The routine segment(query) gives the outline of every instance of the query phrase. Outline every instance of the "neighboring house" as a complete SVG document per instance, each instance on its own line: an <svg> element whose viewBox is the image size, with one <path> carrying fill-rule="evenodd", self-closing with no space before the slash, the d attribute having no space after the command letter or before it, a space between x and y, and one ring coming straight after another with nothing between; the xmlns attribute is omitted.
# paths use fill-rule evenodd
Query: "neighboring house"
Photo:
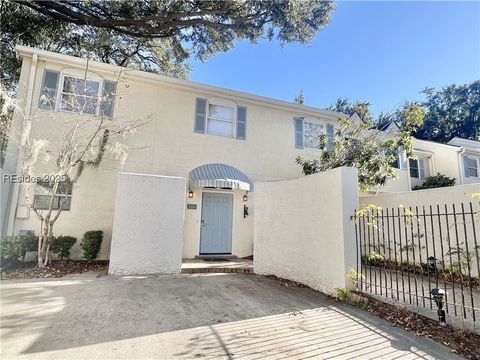
<svg viewBox="0 0 480 360"><path fill-rule="evenodd" d="M462 171L463 177L463 183L467 184L471 183L475 183L480 181L480 141L466 139L455 137L447 143L457 147L460 157Z"/></svg>
<svg viewBox="0 0 480 360"><path fill-rule="evenodd" d="M394 167L398 168L398 178L390 181L378 191L379 193L409 191L416 185L421 185L427 177L435 175L439 173L455 179L456 185L475 183L480 182L479 171L480 145L480 141L469 140L458 138L454 138L447 144L413 138L413 149L416 158L407 159L405 153L399 152ZM398 126L394 121L390 121L379 125L376 129L389 133L393 133L398 130Z"/></svg>
<svg viewBox="0 0 480 360"><path fill-rule="evenodd" d="M140 133L126 138L126 143L136 149L131 151L121 170L127 172L186 177L189 181L185 220L183 258L192 258L200 254L230 254L242 257L253 255L253 217L244 215L244 205L248 207L250 216L255 212L253 201L255 182L296 178L302 175L301 168L294 162L297 155L318 155L318 135L325 132L332 140L341 113L306 106L140 71L126 69L89 60L87 76L87 95L81 95L78 90L83 88L87 63L85 59L19 46L17 50L23 59L18 95L20 107L14 118L16 128L21 128L23 120L20 113L35 120L32 131L35 138L51 138L56 132L52 131L71 119L76 110L62 100L75 98L91 105L82 116L97 116L100 111L113 121L144 118L151 120L140 129ZM105 247L101 253L104 258L108 256L115 205L117 175L120 170L118 162L106 157L98 169L87 168L71 193L58 194L58 203L64 195L68 197L67 206L55 225L55 233L80 237L86 230L103 230L105 234ZM38 229L38 221L26 205L20 184L11 184L9 191L9 211L5 211L5 234L17 234ZM10 143L4 171L18 173L18 149ZM47 187L37 186L36 194L30 194L40 208L44 207L49 191ZM107 108L102 108L95 100L99 94L112 97L113 103ZM49 174L53 171L40 166L38 174ZM74 247L73 256L80 256L80 250ZM45 95L53 95L54 101L49 101Z"/></svg>

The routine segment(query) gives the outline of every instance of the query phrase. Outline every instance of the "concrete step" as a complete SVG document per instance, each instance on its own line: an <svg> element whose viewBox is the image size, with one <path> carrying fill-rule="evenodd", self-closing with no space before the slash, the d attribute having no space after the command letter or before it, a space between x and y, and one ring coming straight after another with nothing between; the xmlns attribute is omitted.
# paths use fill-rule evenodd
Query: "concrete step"
<svg viewBox="0 0 480 360"><path fill-rule="evenodd" d="M218 254L220 255L213 254L211 255L197 255L196 254L195 259L212 260L226 259L230 260L239 258L235 255L224 255Z"/></svg>
<svg viewBox="0 0 480 360"><path fill-rule="evenodd" d="M194 274L195 273L240 273L253 274L253 268L249 267L196 267L194 268L182 268L182 273Z"/></svg>

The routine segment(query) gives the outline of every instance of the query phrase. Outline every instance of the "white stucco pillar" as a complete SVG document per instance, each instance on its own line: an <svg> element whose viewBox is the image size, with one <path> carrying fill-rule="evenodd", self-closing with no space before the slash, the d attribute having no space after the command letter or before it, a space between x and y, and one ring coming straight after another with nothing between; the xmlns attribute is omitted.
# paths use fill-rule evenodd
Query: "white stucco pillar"
<svg viewBox="0 0 480 360"><path fill-rule="evenodd" d="M109 274L116 275L139 274L151 274L155 273L168 274L181 272L186 192L186 178L142 174L120 173L118 179L113 228L109 270Z"/></svg>

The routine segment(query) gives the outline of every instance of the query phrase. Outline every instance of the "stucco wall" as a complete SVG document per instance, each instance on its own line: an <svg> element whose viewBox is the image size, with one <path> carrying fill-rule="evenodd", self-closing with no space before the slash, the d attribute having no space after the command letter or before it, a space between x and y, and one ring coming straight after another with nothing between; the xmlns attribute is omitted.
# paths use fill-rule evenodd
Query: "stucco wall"
<svg viewBox="0 0 480 360"><path fill-rule="evenodd" d="M360 198L360 206L362 207L370 204L374 204L383 208L388 208L397 207L401 204L408 207L438 205L443 206L446 204L456 204L458 207L462 202L465 203L471 201L466 195L477 192L480 192L480 183L475 184L460 185L448 187L422 190L401 192L392 194L381 194L374 196L365 196Z"/></svg>
<svg viewBox="0 0 480 360"><path fill-rule="evenodd" d="M177 273L181 272L186 186L186 180L182 178L137 174L119 173L118 179L109 270L109 274L120 274Z"/></svg>
<svg viewBox="0 0 480 360"><path fill-rule="evenodd" d="M271 274L284 278L300 282L327 293L332 293L337 288L342 288L349 285L344 275L356 267L356 256L354 222L350 218L358 204L357 179L357 170L350 168L339 168L330 171L287 181L264 182L256 184L254 227L254 272L261 274Z"/></svg>

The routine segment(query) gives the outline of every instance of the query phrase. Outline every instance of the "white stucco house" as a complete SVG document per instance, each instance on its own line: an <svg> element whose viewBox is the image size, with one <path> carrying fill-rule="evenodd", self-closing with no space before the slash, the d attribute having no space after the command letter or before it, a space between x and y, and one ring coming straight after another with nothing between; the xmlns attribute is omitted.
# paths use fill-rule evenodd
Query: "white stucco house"
<svg viewBox="0 0 480 360"><path fill-rule="evenodd" d="M400 152L397 156L397 160L394 165L398 170L398 178L387 183L384 187L380 188L379 193L391 193L405 191L410 191L414 186L422 184L427 177L435 175L439 173L455 179L455 185L471 184L480 182L480 141L463 139L456 137L446 144L414 138L413 148L416 159L407 159L405 155ZM379 125L378 129L387 133L398 131L398 126L394 121L390 121Z"/></svg>
<svg viewBox="0 0 480 360"><path fill-rule="evenodd" d="M129 195L117 193L119 173L158 175L186 179L184 189L179 196L184 197L182 240L182 258L191 258L204 255L219 254L246 257L253 254L253 225L255 182L293 179L301 176L301 168L294 162L297 155L314 156L319 154L317 139L321 132L333 138L340 117L345 114L193 82L91 61L84 59L21 46L16 48L23 61L18 91L19 108L14 115L14 128L21 130L26 117L33 121L31 137L53 139L57 130L75 114L75 109L65 105L64 99L74 97L92 105L82 116L95 117L101 113L113 122L137 118L150 119L137 133L124 140L133 149L122 166L113 159L106 157L99 168L87 168L71 193L57 195L59 200L67 195L67 206L55 226L56 234L70 235L79 238L88 230L104 230L104 242L100 257L108 259L117 198L128 203ZM418 159L408 161L400 156L398 163L400 177L381 190L387 192L406 191L429 175L439 172L456 178L459 184L479 180L479 164L480 152L477 142L460 143L454 139L450 145L418 140L414 142ZM38 222L26 204L22 184L2 181L1 234L14 235L38 231ZM2 174L19 174L19 149L10 142ZM45 189L38 188L31 196L41 209ZM102 107L95 99L103 94L113 100L108 107ZM50 174L49 166L38 167L39 174ZM71 254L75 257L81 257L80 249L76 246ZM44 101L44 94L53 95L54 101ZM153 198L152 203L166 201L162 198ZM86 85L88 94L78 91ZM468 167L462 164L468 158Z"/></svg>

